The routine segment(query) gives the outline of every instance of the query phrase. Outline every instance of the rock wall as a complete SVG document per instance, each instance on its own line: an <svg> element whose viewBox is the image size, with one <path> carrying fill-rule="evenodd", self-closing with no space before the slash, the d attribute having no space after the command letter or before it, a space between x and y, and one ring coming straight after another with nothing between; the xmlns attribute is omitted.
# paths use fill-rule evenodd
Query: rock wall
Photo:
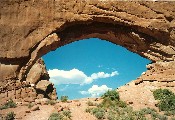
<svg viewBox="0 0 175 120"><path fill-rule="evenodd" d="M40 68L38 64L38 59L50 51L54 50L59 47L77 40L93 37L97 37L125 47L127 49L153 61L153 64L148 67L149 70L137 80L136 84L144 80L174 81L174 68L171 63L174 65L175 57L175 1L164 2L150 1L149 2L143 1L118 1L104 0L106 1L98 0L12 0L2 0L0 6L0 75L1 97L5 91L12 91L11 87L6 87L10 84L19 81L19 84L24 84L25 88L28 88L28 83L36 85L37 87L45 85L50 85L44 78L43 83L40 83L43 69ZM40 92L47 97L51 94L46 94L41 92L47 90L43 87ZM165 78L157 77L163 72ZM167 66L163 66L165 62ZM38 72L34 70L38 68ZM159 70L160 67L163 70Z"/></svg>

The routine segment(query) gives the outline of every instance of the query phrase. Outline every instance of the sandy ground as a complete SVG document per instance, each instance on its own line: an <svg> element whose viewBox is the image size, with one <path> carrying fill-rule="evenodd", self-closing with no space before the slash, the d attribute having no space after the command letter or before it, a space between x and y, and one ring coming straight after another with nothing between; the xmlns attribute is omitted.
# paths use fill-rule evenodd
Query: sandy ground
<svg viewBox="0 0 175 120"><path fill-rule="evenodd" d="M68 108L71 112L72 117L70 118L73 120L96 120L96 118L92 115L88 113L85 112L85 109L88 107L87 102L90 101L94 102L95 103L99 103L99 101L95 101L94 98L90 98L92 99L86 99L74 100L67 102L69 103L64 103L60 102L55 104L56 105L38 105L40 110L32 111L27 107L29 106L17 106L16 108L12 108L1 110L0 109L0 114L5 115L9 112L11 112L13 111L16 115L15 119L18 120L48 120L49 116L54 112L57 112L58 110L58 106L60 106L64 108ZM0 119L1 120L1 117Z"/></svg>

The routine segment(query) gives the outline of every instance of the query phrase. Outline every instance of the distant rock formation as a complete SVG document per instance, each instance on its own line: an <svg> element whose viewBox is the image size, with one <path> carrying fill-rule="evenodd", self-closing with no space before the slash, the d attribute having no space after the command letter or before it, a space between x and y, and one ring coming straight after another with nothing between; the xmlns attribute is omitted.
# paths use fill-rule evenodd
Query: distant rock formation
<svg viewBox="0 0 175 120"><path fill-rule="evenodd" d="M104 0L106 1L98 0L88 0L84 1L80 0L29 0L25 1L19 0L12 1L2 0L0 6L0 75L0 99L12 96L18 99L28 99L30 95L30 98L45 97L55 99L56 92L52 84L48 82L49 78L40 58L45 54L59 47L77 40L80 40L86 38L95 37L103 39L122 46L133 52L134 52L145 58L152 60L153 64L148 66L148 71L137 80L136 84L146 80L154 80L167 82L175 80L174 76L175 72L174 64L175 58L175 2L173 1L160 2L150 1L149 2L143 1L118 1Z"/></svg>

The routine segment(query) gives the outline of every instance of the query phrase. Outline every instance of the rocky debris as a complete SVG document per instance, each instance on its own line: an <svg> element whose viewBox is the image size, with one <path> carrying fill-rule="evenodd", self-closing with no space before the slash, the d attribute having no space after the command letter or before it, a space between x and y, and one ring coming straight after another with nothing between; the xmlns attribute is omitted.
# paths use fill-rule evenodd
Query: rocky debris
<svg viewBox="0 0 175 120"><path fill-rule="evenodd" d="M31 113L31 111L30 110L26 110L25 113Z"/></svg>
<svg viewBox="0 0 175 120"><path fill-rule="evenodd" d="M59 104L58 103L54 105L54 107L57 111L58 112L64 111L63 110L64 108Z"/></svg>
<svg viewBox="0 0 175 120"><path fill-rule="evenodd" d="M64 108L60 106L57 110L57 112L60 112L64 110Z"/></svg>

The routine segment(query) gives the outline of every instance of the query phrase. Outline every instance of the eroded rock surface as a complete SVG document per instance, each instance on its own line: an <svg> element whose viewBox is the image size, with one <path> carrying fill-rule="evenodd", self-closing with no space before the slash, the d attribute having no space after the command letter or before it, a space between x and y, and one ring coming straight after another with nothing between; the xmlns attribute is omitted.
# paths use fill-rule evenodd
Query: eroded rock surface
<svg viewBox="0 0 175 120"><path fill-rule="evenodd" d="M17 79L12 79L5 81L8 83L3 83L4 86L1 86L0 96L1 100L1 102L0 104L2 104L11 98L12 99L17 101L15 102L34 102L36 98L37 99L46 98L53 99L57 99L56 91L53 84L49 81L49 76L46 70L45 64L44 63L42 59L38 59L35 64L34 64L30 70L27 75L27 79L25 81L21 81Z"/></svg>
<svg viewBox="0 0 175 120"><path fill-rule="evenodd" d="M153 61L152 67L148 67L149 70L137 80L136 84L140 83L145 80L168 81L175 81L174 74L175 69L173 67L175 59L175 1L158 2L152 1L147 2L143 1L116 1L88 0L84 1L80 0L27 0L13 0L15 1L2 0L0 6L0 75L0 98L9 97L11 94L16 96L16 90L18 98L27 97L26 92L20 92L26 90L26 88L33 92L32 96L39 98L53 96L45 89L39 90L34 88L40 80L49 80L45 79L41 76L46 75L46 71L38 64L39 58L50 51L54 50L59 47L77 40L93 37L97 37L125 47L129 50ZM22 96L20 97L21 93L25 93ZM54 88L54 90L54 96L56 93ZM166 66L163 66L165 62Z"/></svg>

